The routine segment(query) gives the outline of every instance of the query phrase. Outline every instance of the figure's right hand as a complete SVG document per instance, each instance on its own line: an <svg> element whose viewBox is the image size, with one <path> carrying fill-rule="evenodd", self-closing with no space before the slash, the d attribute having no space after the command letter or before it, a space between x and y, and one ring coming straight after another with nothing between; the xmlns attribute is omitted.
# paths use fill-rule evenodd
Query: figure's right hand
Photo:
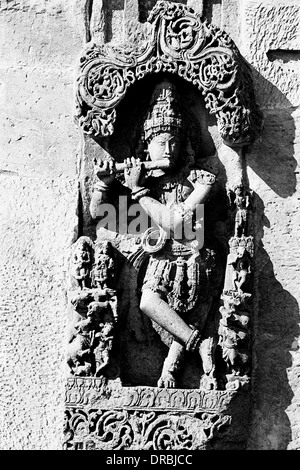
<svg viewBox="0 0 300 470"><path fill-rule="evenodd" d="M115 163L112 159L111 161L106 160L104 161L99 163L98 161L96 164L96 168L95 168L99 181L100 181L106 185L109 185L115 178L116 173L115 170ZM97 171L101 168L101 172Z"/></svg>

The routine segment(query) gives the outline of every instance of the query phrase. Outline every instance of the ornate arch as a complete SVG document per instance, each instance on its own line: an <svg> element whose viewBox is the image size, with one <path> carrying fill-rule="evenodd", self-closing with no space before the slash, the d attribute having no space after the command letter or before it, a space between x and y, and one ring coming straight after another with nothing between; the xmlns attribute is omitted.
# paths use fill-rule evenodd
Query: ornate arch
<svg viewBox="0 0 300 470"><path fill-rule="evenodd" d="M225 32L210 24L187 6L164 1L160 1L154 7L148 18L150 34L148 39L140 44L127 44L119 46L89 44L80 61L76 98L76 113L78 122L84 133L97 137L105 137L113 134L116 117L116 108L132 84L149 74L164 72L176 74L196 86L202 93L206 107L211 114L215 114L221 136L228 145L244 145L253 140L260 123L260 114L255 102L250 71L234 43Z"/></svg>

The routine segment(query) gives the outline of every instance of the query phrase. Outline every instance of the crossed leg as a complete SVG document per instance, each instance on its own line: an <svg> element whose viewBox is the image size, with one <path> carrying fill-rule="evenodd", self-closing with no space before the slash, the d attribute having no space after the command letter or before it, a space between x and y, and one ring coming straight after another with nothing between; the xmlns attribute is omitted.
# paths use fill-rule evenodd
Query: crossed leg
<svg viewBox="0 0 300 470"><path fill-rule="evenodd" d="M140 305L141 310L149 317L175 337L180 344L185 345L188 341L194 331L168 304L161 296L163 295L158 292L154 292L150 289L144 289L142 295Z"/></svg>
<svg viewBox="0 0 300 470"><path fill-rule="evenodd" d="M149 289L145 289L142 294L140 306L141 310L149 317L170 333L175 338L172 343L167 357L164 364L161 376L158 382L158 387L169 388L176 388L176 383L175 376L181 365L184 358L185 349L188 342L195 330L190 327L162 298L161 294L153 291Z"/></svg>
<svg viewBox="0 0 300 470"><path fill-rule="evenodd" d="M154 292L149 289L144 289L142 294L140 306L141 310L149 317L175 337L169 350L168 356L165 360L161 376L158 382L158 387L167 388L176 388L176 374L179 370L183 361L186 347L195 330L186 323L167 303L159 292ZM215 372L214 353L215 346L213 337L210 335L200 342L199 352L202 362L204 374L199 385L206 389L214 389L218 386L214 376ZM206 314L203 317L203 324L206 318L209 308L208 306Z"/></svg>

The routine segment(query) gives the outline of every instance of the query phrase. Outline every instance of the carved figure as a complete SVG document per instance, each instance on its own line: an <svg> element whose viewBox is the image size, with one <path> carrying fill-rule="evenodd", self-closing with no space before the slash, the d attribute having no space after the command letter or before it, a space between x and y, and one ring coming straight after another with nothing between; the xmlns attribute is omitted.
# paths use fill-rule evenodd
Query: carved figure
<svg viewBox="0 0 300 470"><path fill-rule="evenodd" d="M97 324L93 336L92 346L95 365L95 376L99 375L100 371L109 364L110 358L110 352L112 348L113 332L114 332L113 315L111 311L110 301L106 301L104 302L93 302L89 305L88 312L89 316L96 319Z"/></svg>
<svg viewBox="0 0 300 470"><path fill-rule="evenodd" d="M149 171L146 176L140 158L131 158L124 162L125 185L131 190L132 199L138 201L153 223L153 227L146 231L142 239L142 247L149 255L147 268L141 283L141 292L140 309L162 330L169 333L173 339L158 383L158 387L175 387L177 374L182 364L185 350L197 352L205 358L202 362L206 377L204 382L209 388L216 386L212 348L200 348L200 331L203 327L210 309L211 299L208 294L200 306L199 290L209 292L209 281L214 253L201 246L197 232L196 210L199 204L204 203L212 189L215 179L213 174L193 167L193 154L187 151L187 123L184 118L176 88L170 81L165 80L157 85L152 97L149 111L143 123L142 138L151 161L157 163L157 167ZM103 198L106 197L108 187L114 176L114 165L109 163L110 175L99 175L100 185L103 189ZM164 165L158 165L162 160Z"/></svg>
<svg viewBox="0 0 300 470"><path fill-rule="evenodd" d="M248 255L245 249L238 249L238 254L234 257L234 261L232 261L228 264L232 264L234 268L233 281L234 288L238 291L238 293L248 292L247 290L249 282L249 277L251 273L251 269L250 260Z"/></svg>
<svg viewBox="0 0 300 470"><path fill-rule="evenodd" d="M107 322L100 325L100 331L96 333L95 337L97 340L97 346L94 351L95 355L96 367L96 377L101 370L109 364L110 358L110 352L112 348L113 332L113 325L111 322Z"/></svg>
<svg viewBox="0 0 300 470"><path fill-rule="evenodd" d="M223 293L222 298L224 305L220 308L221 318L218 331L219 335L219 344L222 349L222 356L227 366L227 381L226 388L231 389L237 389L241 383L248 383L249 379L247 375L249 371L249 332L250 310L247 304L247 301L251 295L247 293L235 293L230 291Z"/></svg>
<svg viewBox="0 0 300 470"><path fill-rule="evenodd" d="M69 366L72 374L77 375L82 375L86 376L90 374L92 365L91 364L91 348L93 340L94 329L95 327L93 318L88 315L86 319L83 319L74 325L74 329L72 334L70 338L69 345L67 353L67 363Z"/></svg>
<svg viewBox="0 0 300 470"><path fill-rule="evenodd" d="M67 362L73 375L82 375L86 376L92 373L94 358L93 352L95 347L95 338L98 338L100 333L99 328L103 330L104 325L99 325L99 315L109 306L109 302L91 302L88 306L86 316L81 319L74 326L70 336L67 358Z"/></svg>
<svg viewBox="0 0 300 470"><path fill-rule="evenodd" d="M249 216L251 206L252 206L249 192L247 192L242 184L235 187L234 191L229 190L229 195L230 205L234 205L236 209L235 222L235 236L239 237L247 235L248 230Z"/></svg>
<svg viewBox="0 0 300 470"><path fill-rule="evenodd" d="M221 317L218 331L219 335L219 344L222 350L222 356L227 366L227 373L226 377L227 381L226 388L234 389L238 388L240 384L248 383L249 379L247 375L249 371L249 325L251 313L251 308L249 304L252 289L251 282L251 259L254 253L254 244L252 236L245 237L243 234L241 237L234 236L229 241L230 252L228 256L227 268L225 284L225 288L221 297L223 304L220 308Z"/></svg>
<svg viewBox="0 0 300 470"><path fill-rule="evenodd" d="M243 291L244 287L247 283L247 282L249 275L249 267L248 262L246 258L243 258L237 261L236 272L236 276L234 280L234 282L235 286L239 293L245 292Z"/></svg>
<svg viewBox="0 0 300 470"><path fill-rule="evenodd" d="M112 287L114 283L115 266L114 261L111 254L111 246L110 242L106 241L101 243L96 247L95 252L95 262L93 268L91 272L92 282L94 286L103 289L113 288Z"/></svg>
<svg viewBox="0 0 300 470"><path fill-rule="evenodd" d="M74 246L74 251L71 260L71 274L76 280L80 289L86 289L89 285L90 277L89 279L92 263L92 241L87 237L80 237L77 241Z"/></svg>

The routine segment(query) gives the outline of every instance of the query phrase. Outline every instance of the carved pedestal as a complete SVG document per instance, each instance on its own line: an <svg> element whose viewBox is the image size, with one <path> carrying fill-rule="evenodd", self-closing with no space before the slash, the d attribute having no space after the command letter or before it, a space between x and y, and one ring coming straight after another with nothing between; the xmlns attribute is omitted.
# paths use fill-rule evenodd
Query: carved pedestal
<svg viewBox="0 0 300 470"><path fill-rule="evenodd" d="M248 394L224 391L205 391L197 389L159 389L155 387L124 387L118 382L104 381L99 378L76 378L68 380L66 395L66 421L64 449L69 450L185 450L239 449L243 448L246 437L244 423L248 418L249 400Z"/></svg>

